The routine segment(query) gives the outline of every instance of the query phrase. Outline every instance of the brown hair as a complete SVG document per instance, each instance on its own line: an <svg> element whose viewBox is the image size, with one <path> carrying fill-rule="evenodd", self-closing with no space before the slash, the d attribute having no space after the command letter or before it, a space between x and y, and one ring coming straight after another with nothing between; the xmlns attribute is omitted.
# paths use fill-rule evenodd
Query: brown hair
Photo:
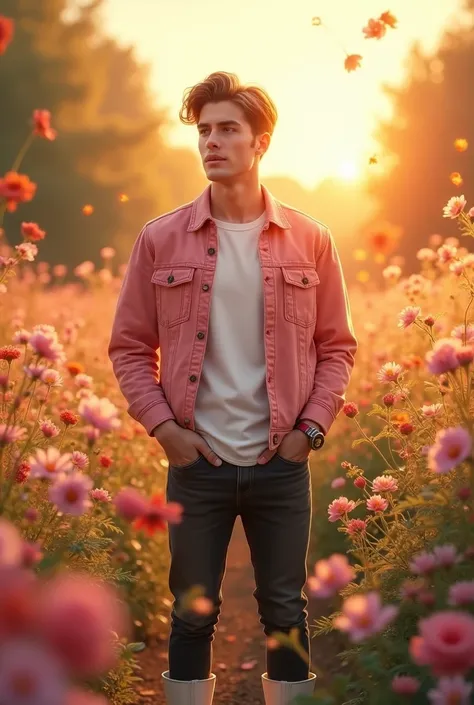
<svg viewBox="0 0 474 705"><path fill-rule="evenodd" d="M244 113L246 118L250 125L254 136L266 132L272 135L278 117L276 106L265 90L255 85L243 85L235 74L221 71L211 74L201 82L185 90L179 116L180 120L185 124L190 125L198 124L200 113L205 104L223 101L231 101L240 106Z"/></svg>

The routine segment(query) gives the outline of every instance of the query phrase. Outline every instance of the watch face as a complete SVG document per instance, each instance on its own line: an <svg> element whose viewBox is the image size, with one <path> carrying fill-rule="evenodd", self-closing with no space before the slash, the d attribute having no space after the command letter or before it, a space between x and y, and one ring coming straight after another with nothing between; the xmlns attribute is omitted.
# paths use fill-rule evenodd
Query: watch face
<svg viewBox="0 0 474 705"><path fill-rule="evenodd" d="M312 443L314 449L318 449L319 448L323 445L324 441L324 437L323 439L322 435L318 435L317 437L313 438Z"/></svg>

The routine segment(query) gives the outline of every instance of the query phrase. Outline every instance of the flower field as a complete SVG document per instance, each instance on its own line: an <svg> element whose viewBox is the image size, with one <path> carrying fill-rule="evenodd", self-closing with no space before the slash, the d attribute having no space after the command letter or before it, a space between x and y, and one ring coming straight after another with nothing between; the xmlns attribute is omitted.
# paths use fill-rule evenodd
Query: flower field
<svg viewBox="0 0 474 705"><path fill-rule="evenodd" d="M31 130L13 165L0 178L0 557L0 705L124 705L135 702L140 675L136 655L167 617L170 604L167 591L167 523L182 521L182 507L164 502L167 462L158 444L129 416L105 351L125 267L114 265L114 248L101 249L102 268L88 261L78 264L70 281L65 267L40 261L41 242L48 234L35 222L22 222L20 245L9 245L8 215L35 197L36 186L20 167L34 139L55 140L58 136L47 110L34 111ZM474 236L474 210L461 195L439 206L439 215L452 221L453 235L446 239L427 233L426 246L418 252L419 272L404 272L395 258L381 265L383 286L376 293L362 283L350 292L359 350L347 400L323 450L312 457L314 500L313 537L307 591L312 600L332 601L332 611L313 624L313 671L326 633L337 629L345 640L340 673L326 690L298 702L324 705L398 703L464 705L474 701L474 523L473 399L474 325L471 313L474 296L474 257L464 245ZM397 21L388 11L363 29L367 38L380 39ZM205 613L213 607L198 587L189 594L188 608ZM0 16L0 55L13 37L13 27ZM289 637L275 633L268 646L276 648L283 642L300 646ZM363 57L347 55L346 70L355 70Z"/></svg>

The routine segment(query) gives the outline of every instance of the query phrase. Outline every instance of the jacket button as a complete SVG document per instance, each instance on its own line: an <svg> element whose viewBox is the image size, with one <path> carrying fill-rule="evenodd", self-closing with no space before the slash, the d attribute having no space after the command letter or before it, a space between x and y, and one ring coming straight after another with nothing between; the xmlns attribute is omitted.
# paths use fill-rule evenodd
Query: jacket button
<svg viewBox="0 0 474 705"><path fill-rule="evenodd" d="M275 445L278 441L278 435L276 434L274 435L273 436L273 443L275 443Z"/></svg>
<svg viewBox="0 0 474 705"><path fill-rule="evenodd" d="M202 290L207 292L209 290L209 286L208 284L204 284L202 287Z"/></svg>
<svg viewBox="0 0 474 705"><path fill-rule="evenodd" d="M190 381L192 382L196 382L197 378L196 375L191 375L189 378Z"/></svg>
<svg viewBox="0 0 474 705"><path fill-rule="evenodd" d="M203 339L205 336L204 332L198 332L197 337L199 339Z"/></svg>
<svg viewBox="0 0 474 705"><path fill-rule="evenodd" d="M307 277L305 277L302 279L302 283L306 285L306 283L307 285L309 281Z"/></svg>
<svg viewBox="0 0 474 705"><path fill-rule="evenodd" d="M167 283L172 283L174 280L174 276L172 275L170 275L167 280L169 282Z"/></svg>
<svg viewBox="0 0 474 705"><path fill-rule="evenodd" d="M185 419L184 417L184 423L185 425L189 425L190 423L190 419L186 417Z"/></svg>
<svg viewBox="0 0 474 705"><path fill-rule="evenodd" d="M208 249L208 254L210 255L214 255L215 253L215 249L211 247L211 248Z"/></svg>

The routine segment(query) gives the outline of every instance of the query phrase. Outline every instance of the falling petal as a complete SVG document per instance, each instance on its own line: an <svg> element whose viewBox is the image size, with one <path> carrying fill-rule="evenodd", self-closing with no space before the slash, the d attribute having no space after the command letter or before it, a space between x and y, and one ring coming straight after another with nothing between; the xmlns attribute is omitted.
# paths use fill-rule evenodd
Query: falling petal
<svg viewBox="0 0 474 705"><path fill-rule="evenodd" d="M458 172L455 172L451 173L450 178L451 182L456 186L459 186L463 184L463 179L460 173Z"/></svg>

